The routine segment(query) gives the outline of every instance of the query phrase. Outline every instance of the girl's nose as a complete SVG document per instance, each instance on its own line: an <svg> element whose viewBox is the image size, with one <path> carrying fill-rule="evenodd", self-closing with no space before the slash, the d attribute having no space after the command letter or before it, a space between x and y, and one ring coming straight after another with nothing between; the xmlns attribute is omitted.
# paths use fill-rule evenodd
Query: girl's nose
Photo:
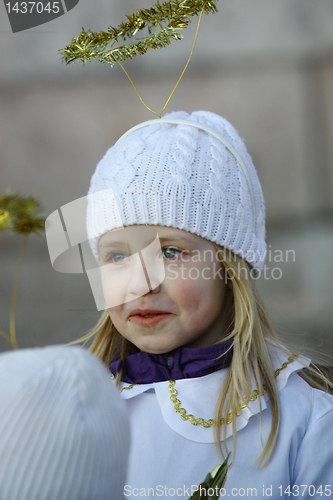
<svg viewBox="0 0 333 500"><path fill-rule="evenodd" d="M153 242L149 245L144 248L141 252L143 265L150 289L150 290L155 291L159 288L165 277L165 269L159 237L157 236Z"/></svg>
<svg viewBox="0 0 333 500"><path fill-rule="evenodd" d="M161 249L158 237L152 244L146 247L140 252L132 256L131 255L133 269L131 275L131 280L128 289L130 293L134 293L139 296L141 296L149 292L157 293L160 289L160 286L165 277L165 269L163 259L161 255Z"/></svg>
<svg viewBox="0 0 333 500"><path fill-rule="evenodd" d="M105 303L104 308L110 308L119 306L146 294L150 291L143 265L139 253L137 253L126 258L124 262L118 266L112 263L101 267L101 274L103 295ZM91 279L90 282L92 286Z"/></svg>
<svg viewBox="0 0 333 500"><path fill-rule="evenodd" d="M138 252L130 257L130 267L128 276L129 280L127 288L127 294L134 295L137 297L147 294L150 290L150 285L146 267L142 258Z"/></svg>

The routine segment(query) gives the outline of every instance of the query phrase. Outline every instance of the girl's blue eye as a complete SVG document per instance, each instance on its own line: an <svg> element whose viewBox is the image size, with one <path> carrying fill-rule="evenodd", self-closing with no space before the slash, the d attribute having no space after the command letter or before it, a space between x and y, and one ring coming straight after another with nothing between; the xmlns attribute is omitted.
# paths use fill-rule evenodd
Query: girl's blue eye
<svg viewBox="0 0 333 500"><path fill-rule="evenodd" d="M127 255L121 252L113 252L109 254L107 258L107 262L116 263L121 263L125 260L127 259Z"/></svg>
<svg viewBox="0 0 333 500"><path fill-rule="evenodd" d="M128 259L128 256L122 252L112 252L106 257L106 262L111 263L119 264L122 263ZM169 260L177 258L179 255L183 253L182 250L170 247L166 247L162 249L162 252L163 256Z"/></svg>
<svg viewBox="0 0 333 500"><path fill-rule="evenodd" d="M169 247L167 247L163 249L162 252L167 259L173 259L179 256L179 254L182 254L182 251L175 248Z"/></svg>

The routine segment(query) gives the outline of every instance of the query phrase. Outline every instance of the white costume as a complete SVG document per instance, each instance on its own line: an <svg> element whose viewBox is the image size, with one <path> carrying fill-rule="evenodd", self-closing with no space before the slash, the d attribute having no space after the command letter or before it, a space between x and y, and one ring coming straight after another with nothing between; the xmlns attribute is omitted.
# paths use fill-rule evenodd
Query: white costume
<svg viewBox="0 0 333 500"><path fill-rule="evenodd" d="M263 449L260 437L259 398L251 402L236 419L237 431L237 450L234 466L229 469L225 488L220 497L290 498L288 491L303 499L318 498L333 498L333 397L309 386L296 372L305 366L296 359L280 372L276 380L279 393L281 414L279 435L272 457L267 466L261 469L252 465ZM170 400L169 381L139 385L121 392L122 398L126 399L130 416L132 442L125 496L132 499L140 497L179 498L189 498L195 489L221 460L216 451L213 435L213 427L206 428L183 420ZM224 369L202 377L177 380L174 386L178 393L177 397L188 414L208 420L213 418L217 396L228 369ZM269 434L271 422L268 398L265 394L262 399L262 437L264 444ZM270 346L270 351L274 370L279 369L288 357L279 350ZM232 424L228 424L228 448L232 450ZM122 387L129 387L127 383L122 383Z"/></svg>

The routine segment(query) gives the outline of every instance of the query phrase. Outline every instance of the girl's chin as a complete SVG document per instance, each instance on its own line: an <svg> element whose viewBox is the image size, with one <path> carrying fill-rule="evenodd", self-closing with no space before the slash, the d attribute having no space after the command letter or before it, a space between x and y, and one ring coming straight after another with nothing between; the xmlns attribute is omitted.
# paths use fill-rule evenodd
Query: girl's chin
<svg viewBox="0 0 333 500"><path fill-rule="evenodd" d="M134 344L140 351L149 353L150 354L165 354L170 352L182 346L171 344L163 344L143 342L139 342L135 344ZM134 343L132 339L131 341L133 343Z"/></svg>
<svg viewBox="0 0 333 500"><path fill-rule="evenodd" d="M166 347L146 346L141 346L143 347L137 346L140 350L142 352L146 352L150 354L154 354L156 355L161 354L165 354L175 349L175 347Z"/></svg>

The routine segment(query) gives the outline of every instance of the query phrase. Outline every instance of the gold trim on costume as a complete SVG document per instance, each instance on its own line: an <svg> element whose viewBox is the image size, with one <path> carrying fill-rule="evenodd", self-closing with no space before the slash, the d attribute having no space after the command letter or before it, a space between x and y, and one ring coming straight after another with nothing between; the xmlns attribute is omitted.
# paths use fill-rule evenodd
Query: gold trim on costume
<svg viewBox="0 0 333 500"><path fill-rule="evenodd" d="M214 420L210 418L207 422L202 418L196 418L191 414L187 414L186 410L180 407L181 401L177 397L178 393L174 386L176 382L175 380L169 380L168 390L171 394L170 399L173 404L174 402L174 408L175 412L180 413L181 417L184 421L189 420L191 424L195 425L201 425L206 428L216 425ZM244 398L244 402L238 405L238 408L236 413L236 417L241 414L241 410L247 407L249 402L257 399L258 395L263 396L266 392L266 388L264 383L259 390L255 389L249 399ZM275 371L275 377L277 377L283 369L284 369L298 357L297 353L289 357L287 361L282 364L282 366ZM220 424L221 426L225 423L230 424L233 420L234 416L232 412L230 412L227 419L221 417ZM123 388L122 388L120 392L126 389L130 389L136 385L141 385L139 384L132 384L128 386Z"/></svg>

